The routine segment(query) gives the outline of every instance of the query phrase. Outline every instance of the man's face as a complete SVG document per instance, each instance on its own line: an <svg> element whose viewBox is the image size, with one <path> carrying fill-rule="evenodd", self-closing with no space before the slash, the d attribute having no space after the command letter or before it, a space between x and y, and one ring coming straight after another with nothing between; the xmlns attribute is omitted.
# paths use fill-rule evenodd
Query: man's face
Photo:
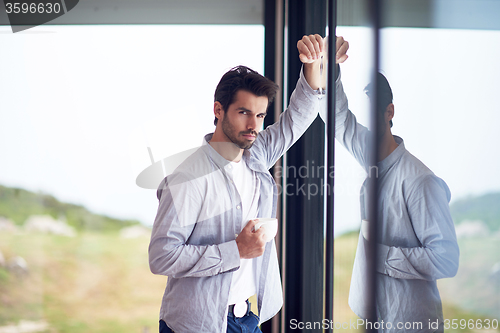
<svg viewBox="0 0 500 333"><path fill-rule="evenodd" d="M222 130L225 136L232 142L241 149L249 149L253 144L263 123L268 104L268 99L265 95L259 97L247 91L241 90L237 92L235 100L228 108L227 112L224 113L221 125Z"/></svg>

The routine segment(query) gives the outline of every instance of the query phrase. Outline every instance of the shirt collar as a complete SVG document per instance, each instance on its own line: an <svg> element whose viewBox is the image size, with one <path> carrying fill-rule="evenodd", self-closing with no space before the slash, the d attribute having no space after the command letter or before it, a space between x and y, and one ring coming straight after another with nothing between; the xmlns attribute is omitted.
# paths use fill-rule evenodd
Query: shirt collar
<svg viewBox="0 0 500 333"><path fill-rule="evenodd" d="M201 149L205 152L208 156L219 168L224 169L230 162L219 154L209 143L209 142L212 138L214 133L210 133L206 135L205 134Z"/></svg>
<svg viewBox="0 0 500 333"><path fill-rule="evenodd" d="M406 151L403 140L401 137L393 135L394 138L398 146L392 153L383 160L378 163L379 175L379 177L384 175L402 156Z"/></svg>

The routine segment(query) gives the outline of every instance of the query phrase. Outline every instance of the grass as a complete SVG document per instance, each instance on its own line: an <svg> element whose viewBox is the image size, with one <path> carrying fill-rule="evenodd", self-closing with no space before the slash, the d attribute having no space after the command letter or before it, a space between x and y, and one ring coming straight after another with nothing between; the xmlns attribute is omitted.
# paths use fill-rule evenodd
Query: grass
<svg viewBox="0 0 500 333"><path fill-rule="evenodd" d="M472 321L476 324L480 319L483 324L486 319L491 320L495 319L500 320L500 279L491 277L490 272L493 265L500 260L500 241L494 237L465 239L458 241L461 253L458 273L454 278L438 280L438 287L440 291L443 305L443 313L444 319L449 319L451 324L451 320L456 319L457 323L464 320L468 323ZM339 323L355 321L359 318L353 313L348 304L348 297L352 270L358 238L358 233L350 233L335 239L334 288L334 322ZM471 328L467 327L463 328L459 325L458 329L449 329L445 332L461 333L474 332L500 332L500 329L491 330ZM356 332L356 330L342 329L341 332Z"/></svg>
<svg viewBox="0 0 500 333"><path fill-rule="evenodd" d="M443 301L443 310L445 318L461 320L462 319L476 321L480 319L500 320L500 276L491 276L492 268L495 263L500 262L500 242L498 238L492 237L485 237L483 238L468 238L459 240L460 256L460 261L458 273L454 278L439 280L438 285ZM448 332L476 332L472 329L466 328L467 329L451 330Z"/></svg>
<svg viewBox="0 0 500 333"><path fill-rule="evenodd" d="M73 238L52 235L0 233L0 250L8 260L16 256L22 256L28 263L30 273L18 276L0 267L0 326L17 323L21 320L46 321L49 325L49 333L113 333L157 331L159 308L166 281L165 277L152 275L149 271L147 253L149 238L122 239L115 233L84 232ZM439 280L439 288L442 295L444 318L461 320L498 319L500 281L491 279L488 274L493 264L499 260L500 246L497 238L463 240L459 243L461 250L460 268L456 278ZM358 233L352 233L335 239L335 282L334 287L335 323L341 323L359 319L348 306L348 299L351 275L358 238ZM447 330L447 332L491 332L493 331L467 329ZM348 328L341 332L351 332Z"/></svg>
<svg viewBox="0 0 500 333"><path fill-rule="evenodd" d="M356 321L358 318L356 314L352 311L348 305L348 298L355 253L358 241L358 233L349 233L349 234L336 238L334 244L334 323L341 323L350 322L350 320ZM351 332L347 329L342 329L342 332Z"/></svg>
<svg viewBox="0 0 500 333"><path fill-rule="evenodd" d="M159 308L166 281L165 277L155 276L149 272L147 254L148 238L128 239L120 239L116 233L99 234L88 232L72 238L50 235L0 234L0 249L7 259L16 256L21 256L28 262L29 272L26 276L17 276L4 270L0 272L0 278L3 282L0 287L0 325L14 324L23 319L44 320L49 323L50 332L91 332L100 333L143 332L147 326L151 332L157 330Z"/></svg>

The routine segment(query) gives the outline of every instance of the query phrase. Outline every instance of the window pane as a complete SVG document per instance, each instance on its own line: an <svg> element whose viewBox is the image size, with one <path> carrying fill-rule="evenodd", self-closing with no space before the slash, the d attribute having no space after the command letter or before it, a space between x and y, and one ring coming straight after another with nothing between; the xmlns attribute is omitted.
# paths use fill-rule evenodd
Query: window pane
<svg viewBox="0 0 500 333"><path fill-rule="evenodd" d="M263 73L263 25L202 26L114 25L90 26L41 26L13 35L8 27L1 27L0 86L2 93L0 112L0 185L0 234L0 327L8 325L21 326L24 319L53 332L144 332L157 330L159 309L166 278L152 275L148 266L147 252L149 227L153 223L158 203L154 190L146 190L136 185L136 177L154 161L200 145L205 134L213 131L213 94L220 77L231 67L242 64ZM52 228L50 234L29 230L27 223L33 228ZM135 222L144 228L121 230ZM28 220L33 215L49 215L44 217ZM81 205L96 214L88 213Z"/></svg>
<svg viewBox="0 0 500 333"><path fill-rule="evenodd" d="M498 207L500 200L500 182L496 172L500 167L500 161L494 152L500 137L497 127L500 118L497 111L500 107L496 93L499 83L500 67L497 60L500 55L497 45L500 41L500 31L445 29L400 29L392 28L383 30L384 50L382 68L392 80L397 108L394 124L398 134L404 135L407 148L441 178L446 182L451 192L450 207L460 250L460 257L457 275L449 279L438 279L438 285L443 307L444 325L451 332L463 331L465 322L473 321L470 327L465 324L465 329L472 332L478 322L496 319L500 316L498 273L499 251L498 233L500 229ZM471 51L466 41L473 41L482 47L479 52ZM432 57L421 56L423 48L431 51Z"/></svg>

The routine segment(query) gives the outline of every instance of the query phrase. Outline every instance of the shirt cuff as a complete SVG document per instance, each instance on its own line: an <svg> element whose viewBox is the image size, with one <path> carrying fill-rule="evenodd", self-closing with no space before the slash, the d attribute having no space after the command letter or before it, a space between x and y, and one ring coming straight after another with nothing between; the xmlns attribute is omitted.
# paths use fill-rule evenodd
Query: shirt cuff
<svg viewBox="0 0 500 333"><path fill-rule="evenodd" d="M233 241L226 242L218 245L222 261L222 272L226 272L238 269L240 265L240 257L238 247L236 241L232 240Z"/></svg>

